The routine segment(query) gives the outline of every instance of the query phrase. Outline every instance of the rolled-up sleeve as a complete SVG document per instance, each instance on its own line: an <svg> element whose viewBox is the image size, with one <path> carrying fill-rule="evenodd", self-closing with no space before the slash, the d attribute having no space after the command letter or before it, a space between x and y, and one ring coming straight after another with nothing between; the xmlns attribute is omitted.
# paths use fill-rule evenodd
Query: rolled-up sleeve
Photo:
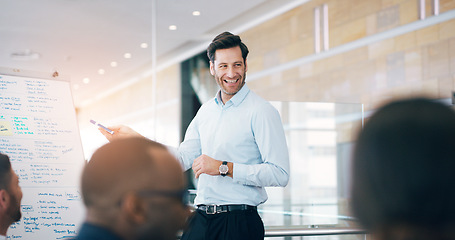
<svg viewBox="0 0 455 240"><path fill-rule="evenodd" d="M194 159L201 155L201 144L200 137L199 133L197 129L197 118L195 118L190 124L187 130L185 135L185 139L180 145L178 149L174 154L181 163L184 170L187 170L191 168L193 163Z"/></svg>

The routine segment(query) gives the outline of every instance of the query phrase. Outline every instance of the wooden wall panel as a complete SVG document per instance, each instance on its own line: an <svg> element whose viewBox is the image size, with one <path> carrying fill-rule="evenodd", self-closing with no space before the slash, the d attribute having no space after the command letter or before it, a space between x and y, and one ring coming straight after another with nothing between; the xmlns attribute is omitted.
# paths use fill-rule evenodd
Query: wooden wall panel
<svg viewBox="0 0 455 240"><path fill-rule="evenodd" d="M418 20L419 19L418 10L419 9L417 0L407 0L400 3L400 25L404 25Z"/></svg>
<svg viewBox="0 0 455 240"><path fill-rule="evenodd" d="M449 68L450 74L454 80L455 82L455 38L452 38L448 40L449 42L449 50L448 48L449 56ZM455 87L455 84L454 85Z"/></svg>
<svg viewBox="0 0 455 240"><path fill-rule="evenodd" d="M410 32L396 37L395 39L394 37L395 51L400 51L407 50L416 46L417 45L416 34L415 32Z"/></svg>
<svg viewBox="0 0 455 240"><path fill-rule="evenodd" d="M381 10L375 14L376 16L376 21L377 27L376 25L377 32L382 32L391 29L400 25L400 9L399 5L395 5Z"/></svg>
<svg viewBox="0 0 455 240"><path fill-rule="evenodd" d="M427 28L421 29L416 31L416 37L417 45L421 46L425 45L438 41L439 37L439 25L435 25Z"/></svg>
<svg viewBox="0 0 455 240"><path fill-rule="evenodd" d="M455 20L451 20L440 24L439 31L439 39L442 40L443 40L455 37Z"/></svg>
<svg viewBox="0 0 455 240"><path fill-rule="evenodd" d="M267 81L260 79L248 83L253 90L258 91L266 98L275 100L341 102L364 103L366 109L371 109L383 102L398 96L409 96L424 95L440 98L448 97L453 89L455 77L455 19L446 22L373 43L369 45L299 66L285 73L277 73ZM330 47L334 48L362 38L395 28L418 20L418 0L408 0L359 1L349 4L357 7L348 7L345 1L326 1L329 7ZM254 68L249 69L254 73L303 57L313 55L312 28L299 29L298 25L313 26L313 7L322 5L324 1L312 1L311 5L306 4L292 11L293 16L288 14L284 17L271 20L258 28L269 31L281 23L290 25L287 35L290 41L286 46L280 45L274 48L270 45L262 56L253 53L249 61L254 63ZM263 37L257 38L248 32L244 36L248 36L248 42L251 46L255 44L262 46ZM445 7L450 6L454 1L442 1ZM254 58L264 58L261 70L260 61ZM282 36L274 42L281 42ZM268 36L278 36L267 32ZM251 33L262 35L253 30ZM281 35L287 31L280 30ZM305 11L308 16L302 16Z"/></svg>
<svg viewBox="0 0 455 240"><path fill-rule="evenodd" d="M393 39L388 39L374 43L368 46L368 59L374 59L391 53L395 51L396 51L395 39L391 38Z"/></svg>
<svg viewBox="0 0 455 240"><path fill-rule="evenodd" d="M423 72L422 65L422 57L421 48L416 48L416 47L407 51L406 50L405 59L405 63L406 79L410 84L421 82L423 74L421 73Z"/></svg>
<svg viewBox="0 0 455 240"><path fill-rule="evenodd" d="M441 13L451 10L455 9L455 1L453 0L439 0L440 4L440 11Z"/></svg>

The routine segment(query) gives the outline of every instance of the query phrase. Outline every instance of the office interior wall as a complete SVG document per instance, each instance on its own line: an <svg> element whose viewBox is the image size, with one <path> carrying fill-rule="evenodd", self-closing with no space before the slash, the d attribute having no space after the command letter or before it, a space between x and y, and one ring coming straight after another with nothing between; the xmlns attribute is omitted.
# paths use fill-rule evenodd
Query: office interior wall
<svg viewBox="0 0 455 240"><path fill-rule="evenodd" d="M377 42L319 60L300 65L296 67L259 78L249 83L250 88L269 100L311 102L363 103L366 110L373 109L385 101L398 97L424 95L434 98L449 98L453 89L455 74L455 20L450 20L445 22ZM324 4L328 5L329 27L329 50L363 38L391 30L417 21L425 21L433 16L431 1L426 1L426 19L419 20L419 0L329 0L327 1L312 1L241 34L251 51L248 61L248 74L252 75L306 56L316 55L314 48L314 9ZM439 2L441 14L455 9L455 1L443 0Z"/></svg>

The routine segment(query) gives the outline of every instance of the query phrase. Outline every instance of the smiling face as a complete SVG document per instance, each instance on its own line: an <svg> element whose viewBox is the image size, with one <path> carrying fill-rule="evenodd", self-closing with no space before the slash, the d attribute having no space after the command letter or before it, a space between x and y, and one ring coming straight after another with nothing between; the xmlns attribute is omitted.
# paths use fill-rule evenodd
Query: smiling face
<svg viewBox="0 0 455 240"><path fill-rule="evenodd" d="M215 54L215 58L214 62L210 62L210 70L211 74L215 77L217 83L221 89L221 97L224 104L231 99L243 86L245 82L247 67L246 60L243 59L241 50L239 46L231 48L225 49L220 49L216 50Z"/></svg>

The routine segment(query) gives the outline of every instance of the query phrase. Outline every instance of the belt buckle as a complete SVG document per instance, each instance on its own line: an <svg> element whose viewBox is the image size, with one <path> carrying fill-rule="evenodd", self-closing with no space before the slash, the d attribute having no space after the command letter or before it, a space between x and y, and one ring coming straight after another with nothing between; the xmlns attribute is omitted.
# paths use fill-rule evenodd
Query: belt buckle
<svg viewBox="0 0 455 240"><path fill-rule="evenodd" d="M206 205L206 214L210 214L212 215L217 213L217 209L218 205Z"/></svg>

